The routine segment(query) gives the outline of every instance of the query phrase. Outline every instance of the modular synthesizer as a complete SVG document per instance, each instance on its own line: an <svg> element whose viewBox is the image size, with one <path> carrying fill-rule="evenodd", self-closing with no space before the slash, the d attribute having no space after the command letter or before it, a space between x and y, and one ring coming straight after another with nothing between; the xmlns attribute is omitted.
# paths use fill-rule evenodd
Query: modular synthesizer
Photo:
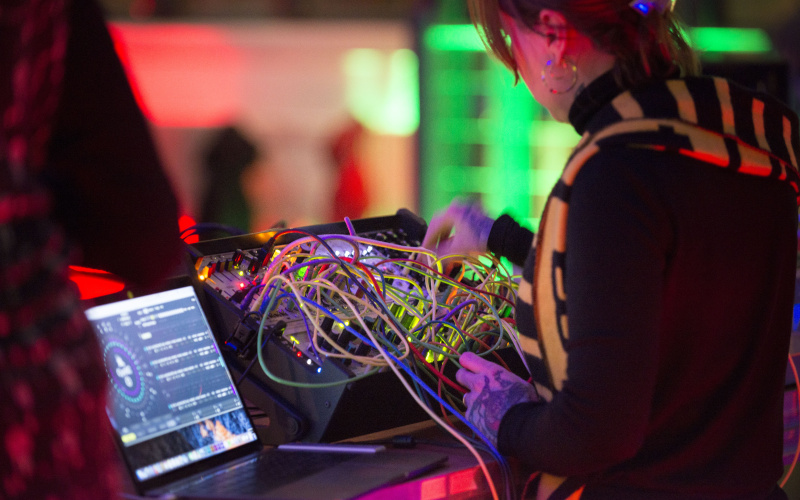
<svg viewBox="0 0 800 500"><path fill-rule="evenodd" d="M196 278L202 282L215 332L241 393L268 422L262 429L262 441L277 444L296 440L331 442L413 423L429 418L423 406L440 408L420 386L435 387L446 405L460 403L459 386L452 381L456 365L451 360L465 349L504 353L513 345L515 336L510 316L514 301L513 284L497 265L438 265L419 247L426 230L425 221L404 208L394 215L299 228L275 230L193 243L190 247Z"/></svg>

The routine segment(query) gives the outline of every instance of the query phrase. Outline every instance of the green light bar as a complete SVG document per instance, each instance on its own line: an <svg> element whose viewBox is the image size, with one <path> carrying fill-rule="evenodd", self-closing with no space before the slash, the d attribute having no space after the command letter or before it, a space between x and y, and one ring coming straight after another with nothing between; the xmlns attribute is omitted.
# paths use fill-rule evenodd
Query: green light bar
<svg viewBox="0 0 800 500"><path fill-rule="evenodd" d="M735 28L695 27L688 29L689 38L694 48L703 52L754 53L770 52L773 48L768 35L764 30L755 28ZM423 42L429 50L454 51L484 51L485 48L474 26L470 24L463 25L432 25L423 33Z"/></svg>
<svg viewBox="0 0 800 500"><path fill-rule="evenodd" d="M763 29L733 28L698 27L689 29L689 38L692 45L695 49L704 52L751 53L759 53L770 52L773 48L769 37Z"/></svg>

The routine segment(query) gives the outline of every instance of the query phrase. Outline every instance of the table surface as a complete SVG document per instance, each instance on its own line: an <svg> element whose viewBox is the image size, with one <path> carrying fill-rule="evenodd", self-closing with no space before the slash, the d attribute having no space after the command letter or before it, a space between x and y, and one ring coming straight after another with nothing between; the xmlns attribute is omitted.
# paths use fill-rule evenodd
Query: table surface
<svg viewBox="0 0 800 500"><path fill-rule="evenodd" d="M388 486L360 496L358 500L436 500L440 499L457 500L489 500L494 498L486 476L487 471L491 478L500 497L504 496L502 489L500 466L489 454L482 454L486 468L485 472L474 455L470 451L432 421L427 421L346 440L341 442L386 442L396 436L412 436L418 448L431 450L446 454L448 458L447 462L441 467L404 482ZM127 475L122 470L123 482L120 497L128 500L142 498L135 495Z"/></svg>
<svg viewBox="0 0 800 500"><path fill-rule="evenodd" d="M431 421L427 421L352 439L345 442L379 442L397 436L411 436L416 440L420 448L434 450L448 455L448 461L443 467L430 472L420 477L381 489L359 497L359 500L435 500L439 499L472 500L492 499L493 495L486 476L487 471L500 497L504 497L499 464L487 454L482 454L486 468L485 473L477 459L471 452ZM514 485L515 489L519 490L519 485Z"/></svg>

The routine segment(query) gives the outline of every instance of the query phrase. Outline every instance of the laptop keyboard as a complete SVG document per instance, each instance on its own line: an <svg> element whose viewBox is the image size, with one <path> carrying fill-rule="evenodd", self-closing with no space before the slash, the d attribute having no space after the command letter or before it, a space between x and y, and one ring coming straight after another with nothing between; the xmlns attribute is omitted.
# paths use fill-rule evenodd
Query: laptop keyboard
<svg viewBox="0 0 800 500"><path fill-rule="evenodd" d="M357 453L288 451L271 449L249 461L216 473L211 476L180 489L180 495L205 496L255 496L260 492L267 491L293 482L359 456Z"/></svg>

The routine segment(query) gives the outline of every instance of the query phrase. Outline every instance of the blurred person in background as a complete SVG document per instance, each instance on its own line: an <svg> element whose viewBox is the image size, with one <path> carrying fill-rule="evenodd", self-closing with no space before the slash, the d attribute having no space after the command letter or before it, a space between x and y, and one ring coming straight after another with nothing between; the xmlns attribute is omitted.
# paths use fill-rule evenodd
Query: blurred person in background
<svg viewBox="0 0 800 500"><path fill-rule="evenodd" d="M335 166L335 185L333 195L333 203L332 222L342 222L344 218L357 219L362 217L368 206L369 200L363 173L364 168L361 150L366 131L363 125L354 119L350 119L347 124L335 133L330 143L330 152Z"/></svg>
<svg viewBox="0 0 800 500"><path fill-rule="evenodd" d="M245 193L244 185L247 179L252 176L251 171L261 155L254 143L247 138L237 127L227 126L215 133L205 150L204 163L206 178L205 194L200 205L200 222L208 224L229 234L242 234L252 231L252 209Z"/></svg>

